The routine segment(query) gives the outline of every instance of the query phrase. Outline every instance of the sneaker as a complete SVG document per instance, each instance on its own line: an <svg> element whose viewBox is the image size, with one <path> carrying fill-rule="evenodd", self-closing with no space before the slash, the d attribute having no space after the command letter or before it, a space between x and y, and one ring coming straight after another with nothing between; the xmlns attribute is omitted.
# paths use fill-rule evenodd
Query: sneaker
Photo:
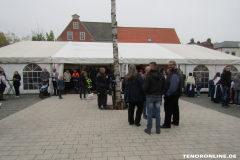
<svg viewBox="0 0 240 160"><path fill-rule="evenodd" d="M233 101L228 102L231 104L233 104Z"/></svg>
<svg viewBox="0 0 240 160"><path fill-rule="evenodd" d="M196 96L199 97L201 96Z"/></svg>

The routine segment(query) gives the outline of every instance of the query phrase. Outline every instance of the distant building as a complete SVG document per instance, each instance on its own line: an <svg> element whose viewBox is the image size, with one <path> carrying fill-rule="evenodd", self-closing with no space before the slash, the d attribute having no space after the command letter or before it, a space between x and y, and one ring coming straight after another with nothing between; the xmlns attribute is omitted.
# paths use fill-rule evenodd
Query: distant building
<svg viewBox="0 0 240 160"><path fill-rule="evenodd" d="M95 22L83 22L79 20L79 15L75 14L73 16L72 14L72 19L65 29L63 31L58 38L59 41L70 41L91 42L112 42L112 30L111 23ZM118 42L137 43L160 43L179 44L180 42L179 38L178 37L174 28L153 28L133 27L118 27Z"/></svg>
<svg viewBox="0 0 240 160"><path fill-rule="evenodd" d="M212 42L211 44L211 39L209 38L208 37L207 41L203 42L197 41L199 42L195 43L193 37L188 44L196 44L200 46L202 46L210 49L214 49L213 44Z"/></svg>
<svg viewBox="0 0 240 160"><path fill-rule="evenodd" d="M240 57L240 41L225 41L220 43L214 44L214 49L219 51L224 52L228 54Z"/></svg>

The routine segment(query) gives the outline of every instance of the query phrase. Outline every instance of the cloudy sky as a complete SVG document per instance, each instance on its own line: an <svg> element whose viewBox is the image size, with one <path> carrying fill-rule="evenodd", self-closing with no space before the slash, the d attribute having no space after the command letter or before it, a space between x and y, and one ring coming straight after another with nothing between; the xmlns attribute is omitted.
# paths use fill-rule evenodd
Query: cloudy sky
<svg viewBox="0 0 240 160"><path fill-rule="evenodd" d="M230 41L240 41L240 0L116 0L118 26L135 27L175 28L176 31L181 43L185 44L189 42L191 38L195 38L195 42L200 41L205 41L209 38L211 38L213 43L215 42ZM44 33L53 30L55 37L58 37L72 19L71 15L76 14L80 15L80 21L103 22L111 22L111 0L0 0L0 32L14 32L19 37L30 35L32 30L36 30L38 27L44 31Z"/></svg>

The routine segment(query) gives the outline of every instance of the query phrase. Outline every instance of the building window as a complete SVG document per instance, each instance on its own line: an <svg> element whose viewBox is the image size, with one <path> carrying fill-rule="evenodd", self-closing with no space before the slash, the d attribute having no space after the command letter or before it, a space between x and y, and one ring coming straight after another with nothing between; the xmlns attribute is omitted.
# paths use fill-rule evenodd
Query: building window
<svg viewBox="0 0 240 160"><path fill-rule="evenodd" d="M85 32L80 32L80 40L85 40Z"/></svg>
<svg viewBox="0 0 240 160"><path fill-rule="evenodd" d="M67 32L68 40L73 40L73 32Z"/></svg>
<svg viewBox="0 0 240 160"><path fill-rule="evenodd" d="M227 54L229 54L229 52L224 52Z"/></svg>
<svg viewBox="0 0 240 160"><path fill-rule="evenodd" d="M79 23L77 22L73 22L73 29L79 29Z"/></svg>
<svg viewBox="0 0 240 160"><path fill-rule="evenodd" d="M232 56L233 54L235 57L236 53L237 52L232 52Z"/></svg>
<svg viewBox="0 0 240 160"><path fill-rule="evenodd" d="M41 84L40 73L41 75L42 70L43 69L39 66L35 64L28 64L23 70L23 89L26 90L38 90Z"/></svg>
<svg viewBox="0 0 240 160"><path fill-rule="evenodd" d="M193 75L196 81L197 74L200 74L202 78L202 88L208 88L209 74L209 69L204 65L198 65L198 66L194 68L193 73Z"/></svg>
<svg viewBox="0 0 240 160"><path fill-rule="evenodd" d="M152 39L150 38L146 39L149 41L147 42L152 42Z"/></svg>

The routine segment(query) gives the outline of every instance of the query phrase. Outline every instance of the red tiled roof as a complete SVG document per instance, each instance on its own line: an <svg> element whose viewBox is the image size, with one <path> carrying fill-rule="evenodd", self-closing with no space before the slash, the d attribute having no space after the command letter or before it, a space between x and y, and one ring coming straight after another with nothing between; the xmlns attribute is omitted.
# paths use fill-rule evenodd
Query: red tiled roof
<svg viewBox="0 0 240 160"><path fill-rule="evenodd" d="M148 28L130 27L118 27L118 42L135 43L148 43L148 38L151 38L152 42L150 43L162 43L179 44L180 42L180 41L175 31L175 29L171 28Z"/></svg>

